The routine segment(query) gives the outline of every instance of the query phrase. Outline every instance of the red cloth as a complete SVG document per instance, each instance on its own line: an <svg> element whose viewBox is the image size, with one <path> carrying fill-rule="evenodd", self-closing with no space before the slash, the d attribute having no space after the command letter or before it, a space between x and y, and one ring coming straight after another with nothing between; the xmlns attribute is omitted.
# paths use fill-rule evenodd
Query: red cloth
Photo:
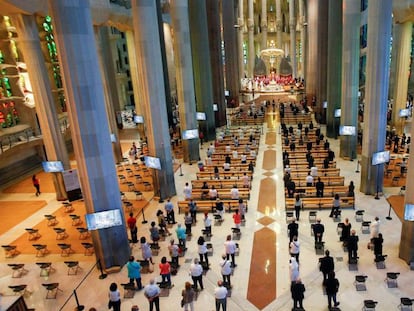
<svg viewBox="0 0 414 311"><path fill-rule="evenodd" d="M134 229L136 226L136 218L134 217L129 217L127 221L127 222L129 229Z"/></svg>

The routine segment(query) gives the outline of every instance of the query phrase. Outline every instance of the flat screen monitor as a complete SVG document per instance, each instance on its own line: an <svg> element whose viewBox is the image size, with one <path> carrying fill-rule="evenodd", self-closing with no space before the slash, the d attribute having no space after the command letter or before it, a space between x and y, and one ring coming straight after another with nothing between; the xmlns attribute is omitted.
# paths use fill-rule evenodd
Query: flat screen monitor
<svg viewBox="0 0 414 311"><path fill-rule="evenodd" d="M109 228L111 227L123 225L122 220L121 214L119 209L113 209L115 210L111 210L94 213L90 214L86 214L85 219L86 217L86 222L88 230L95 230Z"/></svg>
<svg viewBox="0 0 414 311"><path fill-rule="evenodd" d="M145 164L147 167L159 170L161 170L161 166L160 159L155 157L147 156L144 157Z"/></svg>
<svg viewBox="0 0 414 311"><path fill-rule="evenodd" d="M334 113L334 117L341 117L341 109L335 109Z"/></svg>
<svg viewBox="0 0 414 311"><path fill-rule="evenodd" d="M408 117L409 115L409 109L400 109L399 112L399 117Z"/></svg>
<svg viewBox="0 0 414 311"><path fill-rule="evenodd" d="M409 221L414 221L414 204L407 204L409 203L405 204L404 219L404 220Z"/></svg>
<svg viewBox="0 0 414 311"><path fill-rule="evenodd" d="M383 151L379 152L373 153L372 160L372 165L377 165L389 162L390 160L390 151Z"/></svg>
<svg viewBox="0 0 414 311"><path fill-rule="evenodd" d="M218 104L213 104L213 111L218 111Z"/></svg>
<svg viewBox="0 0 414 311"><path fill-rule="evenodd" d="M356 130L355 126L340 126L339 129L339 134L343 136L355 136L356 134Z"/></svg>
<svg viewBox="0 0 414 311"><path fill-rule="evenodd" d="M323 108L327 108L328 103L326 102L328 101L324 101L323 104Z"/></svg>
<svg viewBox="0 0 414 311"><path fill-rule="evenodd" d="M64 170L63 165L61 161L44 161L43 163L42 161L43 170L48 173L63 172Z"/></svg>
<svg viewBox="0 0 414 311"><path fill-rule="evenodd" d="M144 120L142 115L135 115L134 118L134 122L138 124L140 124L144 123Z"/></svg>
<svg viewBox="0 0 414 311"><path fill-rule="evenodd" d="M230 96L230 91L229 90L225 90L224 93L225 96Z"/></svg>
<svg viewBox="0 0 414 311"><path fill-rule="evenodd" d="M111 143L112 142L116 142L116 138L115 134L110 134Z"/></svg>
<svg viewBox="0 0 414 311"><path fill-rule="evenodd" d="M199 136L198 129L192 129L190 130L184 130L182 133L182 139L185 140L195 139L199 138Z"/></svg>
<svg viewBox="0 0 414 311"><path fill-rule="evenodd" d="M206 114L203 112L196 112L196 119L199 121L205 121L206 119Z"/></svg>

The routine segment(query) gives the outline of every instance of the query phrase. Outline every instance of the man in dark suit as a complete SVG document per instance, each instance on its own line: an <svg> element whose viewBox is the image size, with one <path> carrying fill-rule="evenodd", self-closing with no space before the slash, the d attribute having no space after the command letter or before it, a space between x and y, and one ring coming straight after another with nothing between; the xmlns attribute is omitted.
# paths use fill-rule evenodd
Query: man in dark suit
<svg viewBox="0 0 414 311"><path fill-rule="evenodd" d="M325 253L325 257L320 258L319 261L319 267L320 271L323 273L324 283L327 278L328 274L332 271L334 271L334 261L330 254L329 250L326 250Z"/></svg>
<svg viewBox="0 0 414 311"><path fill-rule="evenodd" d="M286 186L288 192L288 196L289 198L293 198L294 197L295 189L295 182L291 179L290 179Z"/></svg>
<svg viewBox="0 0 414 311"><path fill-rule="evenodd" d="M350 264L351 262L352 261L357 261L358 257L357 250L358 252L358 243L359 239L357 235L355 230L351 230L351 234L348 239L347 247L348 251L348 260Z"/></svg>
<svg viewBox="0 0 414 311"><path fill-rule="evenodd" d="M318 218L316 223L312 226L313 231L315 240L315 244L318 242L322 242L322 239L324 231L324 226L325 225L321 224L321 220Z"/></svg>
<svg viewBox="0 0 414 311"><path fill-rule="evenodd" d="M322 182L320 177L318 177L318 181L315 183L316 191L316 196L319 197L323 197L324 189L324 183Z"/></svg>
<svg viewBox="0 0 414 311"><path fill-rule="evenodd" d="M294 218L288 226L288 227L290 242L292 242L293 238L298 236L298 229L299 225L296 222Z"/></svg>

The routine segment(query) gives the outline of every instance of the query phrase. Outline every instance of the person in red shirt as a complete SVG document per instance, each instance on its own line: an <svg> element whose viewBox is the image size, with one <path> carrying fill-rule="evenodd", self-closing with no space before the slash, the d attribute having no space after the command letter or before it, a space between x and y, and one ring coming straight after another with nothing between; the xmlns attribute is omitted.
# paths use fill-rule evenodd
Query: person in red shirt
<svg viewBox="0 0 414 311"><path fill-rule="evenodd" d="M168 262L166 257L165 256L161 258L161 263L159 264L160 274L162 278L162 284L167 286L168 288L171 287L171 280L170 265Z"/></svg>
<svg viewBox="0 0 414 311"><path fill-rule="evenodd" d="M241 220L241 214L240 216L239 211L240 210L236 209L234 214L233 215L233 216L235 227L239 229L240 228Z"/></svg>
<svg viewBox="0 0 414 311"><path fill-rule="evenodd" d="M130 228L131 239L132 243L138 243L137 234L136 218L134 216L132 212L129 214L129 218L127 219L127 223L129 230Z"/></svg>

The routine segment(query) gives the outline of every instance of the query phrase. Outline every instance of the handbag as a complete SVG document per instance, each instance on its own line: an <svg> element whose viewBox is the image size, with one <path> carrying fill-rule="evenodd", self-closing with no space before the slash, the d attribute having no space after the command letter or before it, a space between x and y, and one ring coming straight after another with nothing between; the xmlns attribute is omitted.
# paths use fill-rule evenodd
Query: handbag
<svg viewBox="0 0 414 311"><path fill-rule="evenodd" d="M181 307L184 307L185 303L183 298L181 301Z"/></svg>
<svg viewBox="0 0 414 311"><path fill-rule="evenodd" d="M112 302L113 301L109 300L108 305L108 309L111 309L112 307Z"/></svg>

